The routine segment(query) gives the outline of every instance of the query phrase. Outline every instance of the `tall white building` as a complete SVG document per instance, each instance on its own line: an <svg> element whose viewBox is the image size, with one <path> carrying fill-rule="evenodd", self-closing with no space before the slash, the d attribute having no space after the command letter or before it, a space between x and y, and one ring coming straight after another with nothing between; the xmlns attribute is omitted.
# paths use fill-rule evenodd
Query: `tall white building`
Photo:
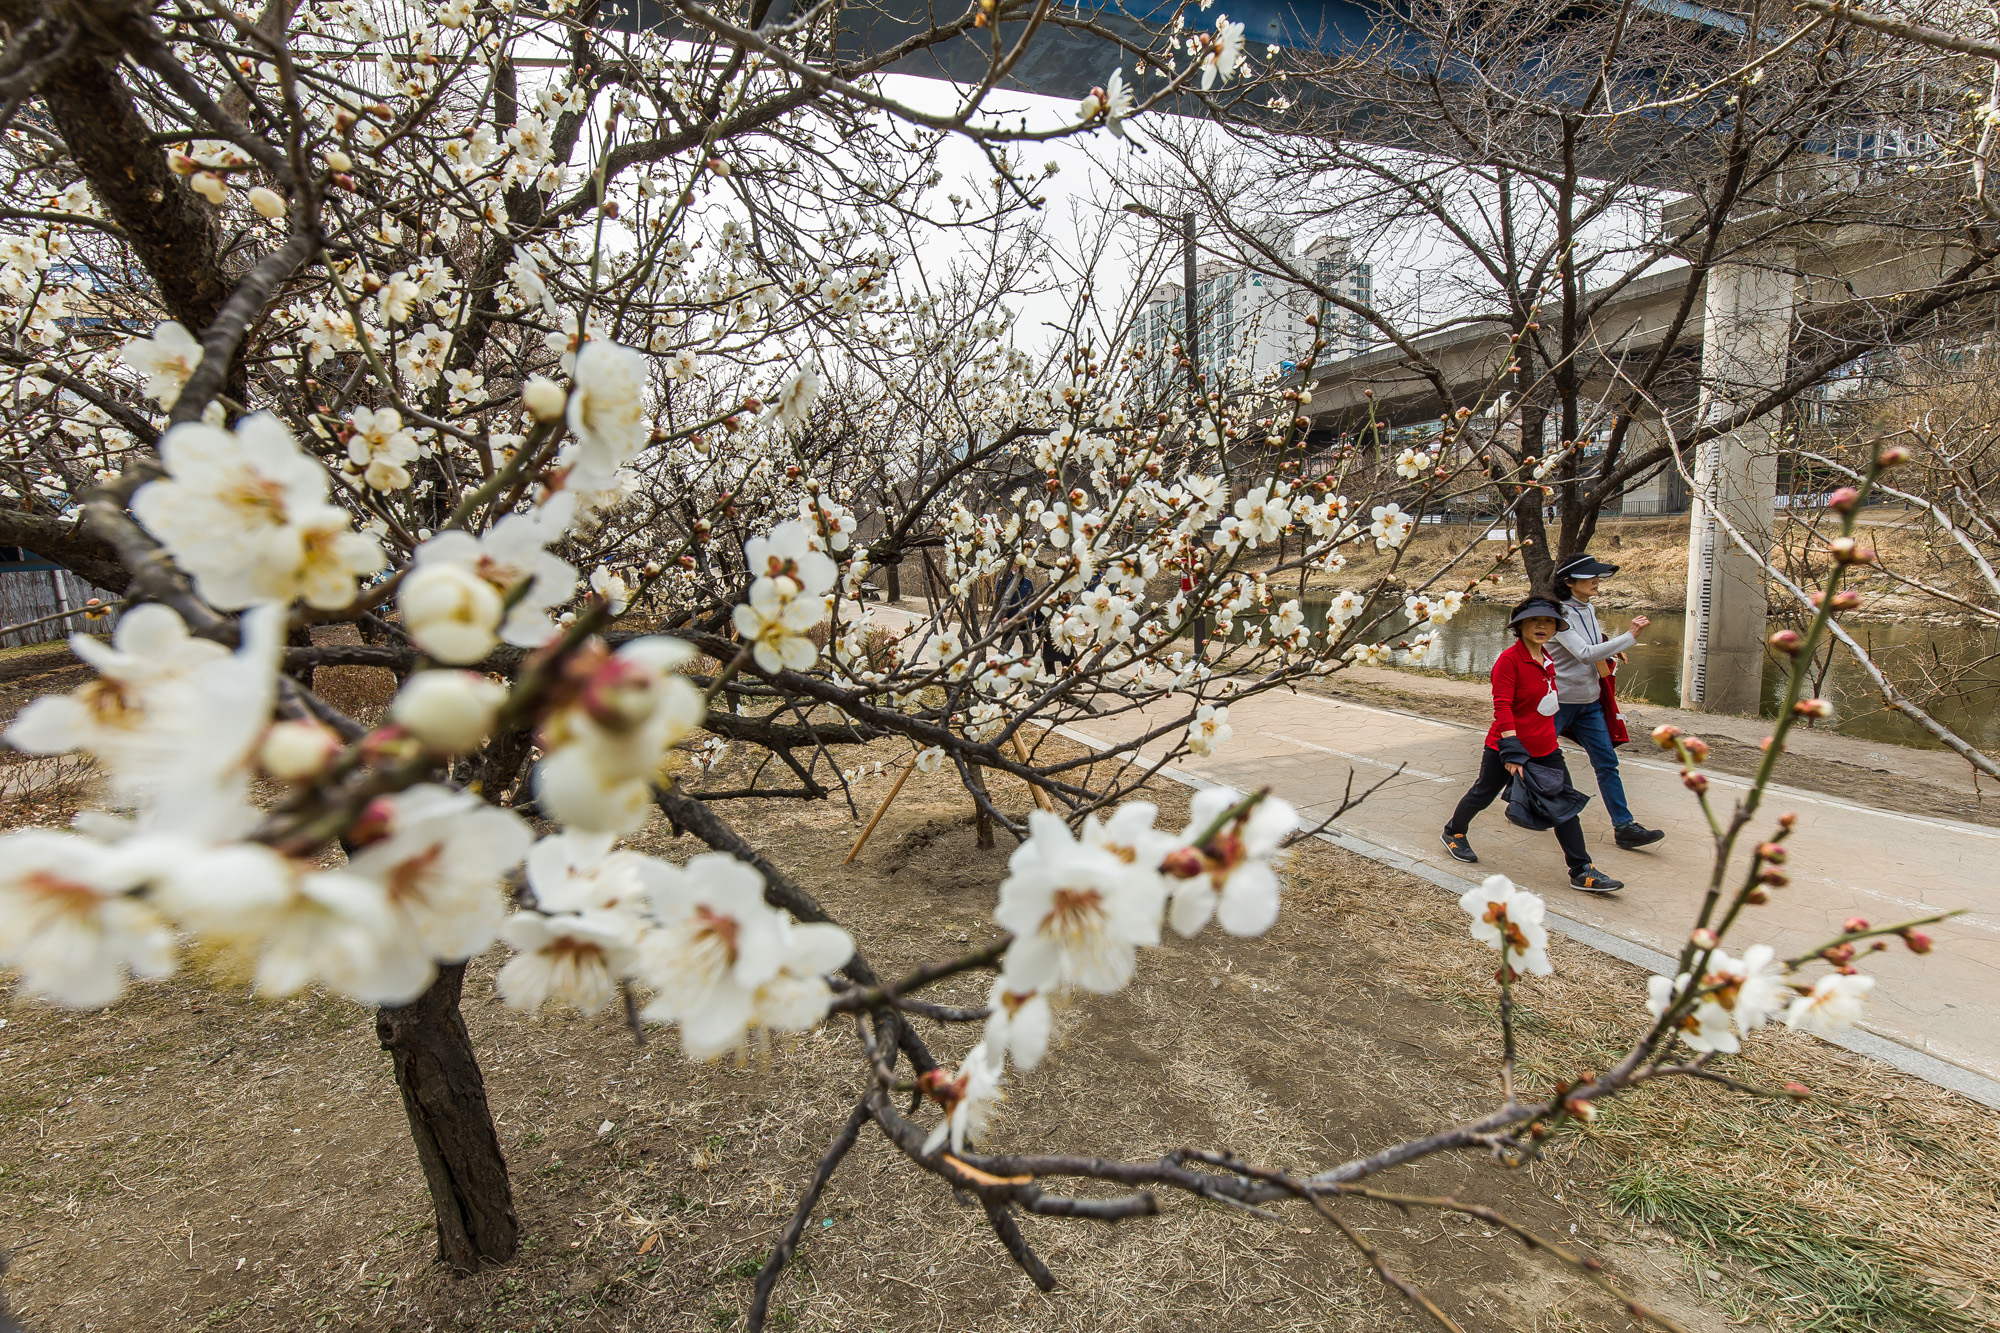
<svg viewBox="0 0 2000 1333"><path fill-rule="evenodd" d="M1325 342L1319 364L1358 354L1370 345L1366 323L1300 285L1265 276L1228 260L1211 259L1196 269L1197 338L1201 367L1214 383L1227 370L1244 377L1257 377L1275 368L1281 374L1304 362L1316 333L1305 319L1316 312L1321 319L1318 334ZM1317 239L1296 259L1320 284L1361 305L1373 302L1372 268L1367 261L1352 259L1346 237L1330 236ZM1181 344L1185 316L1184 289L1180 283L1166 282L1151 291L1133 329L1133 345L1159 355Z"/></svg>

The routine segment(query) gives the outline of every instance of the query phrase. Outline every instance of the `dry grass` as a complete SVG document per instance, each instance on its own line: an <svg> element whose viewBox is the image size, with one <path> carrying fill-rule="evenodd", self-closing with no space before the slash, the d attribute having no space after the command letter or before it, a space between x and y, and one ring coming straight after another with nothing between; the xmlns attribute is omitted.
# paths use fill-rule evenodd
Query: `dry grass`
<svg viewBox="0 0 2000 1333"><path fill-rule="evenodd" d="M426 1198L368 1012L324 997L265 1004L182 979L141 987L124 1007L89 1017L18 1006L0 1035L0 1225L17 1257L5 1285L35 1329L723 1329L737 1326L757 1263L858 1084L850 1039L827 1030L739 1065L692 1066L665 1042L640 1048L610 1019L523 1018L497 1005L485 965L468 982L467 1012L514 1172L525 1250L510 1267L460 1281L431 1265ZM1983 1109L1810 1040L1783 1035L1759 1044L1749 1072L1836 1090L1836 1103L1800 1108L1675 1087L1606 1111L1592 1139L1568 1138L1531 1172L1505 1173L1472 1156L1433 1161L1396 1176L1396 1185L1486 1202L1603 1256L1620 1278L1694 1328L1998 1329L1995 1221L2000 1135ZM1489 954L1469 940L1457 906L1433 887L1317 842L1297 849L1284 918L1263 940L1167 939L1126 992L1072 1008L1051 1061L1014 1085L995 1143L1135 1155L1191 1144L1317 1167L1490 1105L1494 1090ZM842 1330L1373 1330L1424 1326L1326 1233L1300 1216L1275 1225L1170 1198L1163 1217L1116 1227L1031 1219L1026 1229L1064 1285L1045 1297L1014 1271L971 1211L867 1135L825 1199L780 1297L779 1328ZM943 774L913 779L854 868L839 867L854 828L839 805L734 808L730 815L827 904L886 970L982 940L1005 853L974 848L967 799ZM1355 1206L1351 1218L1470 1327L1548 1331L1630 1327L1615 1309L1476 1223ZM1631 1028L1643 986L1631 968L1559 940L1556 977L1532 983L1523 1031L1532 1083L1601 1064ZM1898 1296L1887 1312L1847 1322L1795 1294L1865 1261ZM654 826L643 841L674 858L700 850ZM1660 1181L1715 1183L1683 1210ZM1159 793L1167 822L1186 808L1179 788ZM1021 788L1001 783L1002 808L1025 806Z"/></svg>

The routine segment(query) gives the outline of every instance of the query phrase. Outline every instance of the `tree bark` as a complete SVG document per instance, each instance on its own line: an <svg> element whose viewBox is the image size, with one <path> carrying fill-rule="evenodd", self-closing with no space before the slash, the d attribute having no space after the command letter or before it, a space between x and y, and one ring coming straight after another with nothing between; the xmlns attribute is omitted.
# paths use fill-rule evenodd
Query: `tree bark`
<svg viewBox="0 0 2000 1333"><path fill-rule="evenodd" d="M475 1272L484 1264L506 1262L516 1253L518 1230L506 1165L488 1105L482 1075L459 1008L465 964L444 965L432 986L409 1005L379 1009L376 1028L381 1046L392 1054L395 1074L436 1214L440 1259L459 1273Z"/></svg>

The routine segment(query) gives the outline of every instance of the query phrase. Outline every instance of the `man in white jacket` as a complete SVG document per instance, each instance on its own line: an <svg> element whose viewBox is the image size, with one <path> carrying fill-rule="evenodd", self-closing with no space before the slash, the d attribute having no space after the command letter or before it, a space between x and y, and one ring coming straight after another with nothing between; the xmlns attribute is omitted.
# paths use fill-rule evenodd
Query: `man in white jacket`
<svg viewBox="0 0 2000 1333"><path fill-rule="evenodd" d="M1595 559L1587 553L1576 553L1559 564L1556 571L1556 593L1566 612L1566 627L1550 640L1546 650L1556 669L1558 709L1555 720L1557 734L1577 741L1589 756L1618 847L1632 851L1661 841L1665 833L1639 825L1627 806L1617 757L1601 701L1601 665L1638 644L1637 634L1650 625L1644 614L1632 618L1630 632L1607 637L1599 626L1592 603L1601 578L1615 573L1618 567Z"/></svg>

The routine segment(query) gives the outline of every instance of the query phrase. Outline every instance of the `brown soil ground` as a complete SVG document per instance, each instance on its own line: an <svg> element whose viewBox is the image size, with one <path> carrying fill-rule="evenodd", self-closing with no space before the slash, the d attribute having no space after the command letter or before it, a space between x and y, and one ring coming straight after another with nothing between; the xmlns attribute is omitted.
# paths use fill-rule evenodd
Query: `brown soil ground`
<svg viewBox="0 0 2000 1333"><path fill-rule="evenodd" d="M31 1329L718 1330L739 1327L757 1265L860 1082L851 1036L833 1027L737 1064L694 1065L659 1038L642 1047L612 1018L522 1017L497 1003L489 957L468 978L466 1011L509 1157L525 1242L516 1263L464 1280L434 1265L428 1204L389 1069L365 1009L320 995L267 1003L183 977L141 986L101 1015L10 1006L0 1038L0 1235L12 1257L4 1291ZM1510 1173L1475 1155L1428 1161L1382 1183L1486 1203L1601 1258L1622 1283L1693 1329L2000 1330L2000 1130L1989 1111L1835 1048L1779 1032L1733 1066L1764 1085L1796 1078L1828 1093L1809 1105L1754 1100L1701 1085L1664 1086L1603 1111L1589 1137L1563 1136L1536 1167ZM1067 1011L1050 1061L1013 1082L993 1144L1147 1157L1179 1145L1227 1147L1254 1159L1314 1169L1492 1106L1497 1092L1492 955L1470 940L1461 911L1436 888L1325 844L1296 850L1280 924L1261 940L1167 938L1126 991ZM1116 1225L1029 1219L1025 1229L1063 1284L1045 1297L1008 1263L977 1215L867 1134L826 1197L780 1293L775 1328L838 1330L1381 1330L1428 1326L1307 1214L1271 1223L1170 1197L1160 1218ZM913 778L853 867L840 865L856 829L846 804L731 806L731 817L850 928L886 973L984 940L1007 851L976 848L967 797L944 774ZM1350 1203L1347 1217L1469 1329L1587 1330L1631 1327L1619 1309L1480 1223ZM1633 1029L1644 978L1629 967L1559 939L1556 976L1527 986L1521 1024L1528 1087L1606 1063ZM8 821L59 822L82 796L82 782L9 804ZM654 825L638 843L675 859L702 850ZM871 776L855 792L863 815L889 785ZM1165 823L1184 819L1185 794L1160 791ZM1000 782L1002 807L1025 809L1025 790ZM936 1041L956 1055L974 1035L960 1030Z"/></svg>

